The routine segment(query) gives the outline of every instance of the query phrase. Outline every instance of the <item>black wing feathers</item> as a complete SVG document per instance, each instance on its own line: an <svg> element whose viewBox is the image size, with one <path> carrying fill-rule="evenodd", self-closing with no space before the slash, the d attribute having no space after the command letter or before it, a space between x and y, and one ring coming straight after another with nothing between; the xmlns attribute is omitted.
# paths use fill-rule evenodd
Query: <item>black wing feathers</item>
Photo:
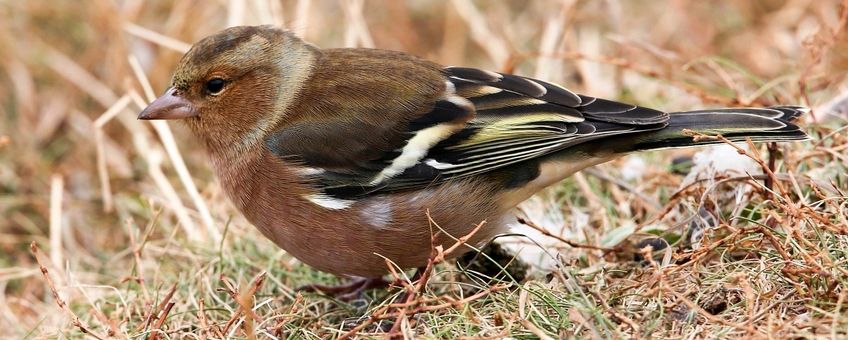
<svg viewBox="0 0 848 340"><path fill-rule="evenodd" d="M317 186L322 187L325 194L341 198L348 198L382 192L412 189L436 184L452 179L480 174L538 158L577 144L608 136L658 128L668 117L666 113L636 106L576 94L560 86L535 79L465 67L449 67L444 69L445 78L453 87L453 94L468 101L474 106L470 109L447 99L437 101L431 111L412 121L407 130L410 139L424 129L446 123L468 120L468 115L474 115L465 126L430 148L420 160L397 175L377 183L368 180L402 154L400 150L388 153L380 159L362 165L360 169L349 174L342 174L329 172L317 177Z"/></svg>
<svg viewBox="0 0 848 340"><path fill-rule="evenodd" d="M731 136L761 136L765 139L783 135L796 139L804 134L799 128L789 122L799 115L802 108L789 106L766 109L736 109L695 111L671 114L633 105L576 94L560 86L535 79L465 67L449 67L442 70L447 84L444 97L433 103L432 110L409 122L408 127L403 132L405 144L379 158L362 163L355 168L327 170L310 177L325 195L347 199L393 191L415 189L439 184L449 180L476 175L519 164L537 165L539 158L579 144L602 138L610 138L610 143L627 144L633 150L691 143L691 137L684 137L678 132L683 128L695 126L705 131L719 132ZM417 144L422 140L432 141L423 148ZM739 130L734 130L734 126L744 126Z"/></svg>

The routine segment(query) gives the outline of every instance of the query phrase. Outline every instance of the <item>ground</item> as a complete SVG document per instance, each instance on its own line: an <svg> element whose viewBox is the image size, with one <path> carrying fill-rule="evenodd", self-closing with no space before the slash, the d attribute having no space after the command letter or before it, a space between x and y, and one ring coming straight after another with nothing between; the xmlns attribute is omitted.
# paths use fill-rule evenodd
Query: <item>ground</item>
<svg viewBox="0 0 848 340"><path fill-rule="evenodd" d="M347 1L101 1L81 6L73 2L33 1L0 2L0 103L0 337L21 338L184 338L305 338L378 337L385 334L439 338L725 338L840 338L848 336L848 173L846 4L835 1L524 1L483 2L466 0L409 2ZM516 212L516 233L530 235L499 240L529 268L505 274L493 269L518 266L509 256L478 256L475 265L439 261L426 275L428 284L375 290L350 303L295 288L308 283L339 283L340 279L304 266L261 236L224 198L200 147L180 124L151 124L134 120L141 107L165 87L176 62L189 43L232 24L280 24L322 47L363 46L405 51L448 65L464 65L510 72L558 82L578 92L674 111L723 106L805 105L813 109L800 122L813 140L797 143L651 152L628 157L580 173L523 204ZM413 272L397 272L397 279L407 280Z"/></svg>

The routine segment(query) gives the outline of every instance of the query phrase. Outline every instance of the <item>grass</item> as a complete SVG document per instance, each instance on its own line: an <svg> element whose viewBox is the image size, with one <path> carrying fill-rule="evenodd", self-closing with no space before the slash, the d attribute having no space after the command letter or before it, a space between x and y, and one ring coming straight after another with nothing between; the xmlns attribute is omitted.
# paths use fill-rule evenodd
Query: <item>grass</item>
<svg viewBox="0 0 848 340"><path fill-rule="evenodd" d="M0 94L0 203L0 337L21 338L255 338L296 338L379 337L393 330L397 336L437 338L724 338L840 338L848 336L848 143L844 105L848 65L845 5L835 1L683 2L626 1L500 2L250 1L178 2L152 1L95 2L82 7L70 2L0 2ZM180 125L149 125L133 119L142 106L165 87L175 63L188 44L227 25L273 23L289 27L321 47L370 46L407 51L445 64L466 65L508 71L559 82L577 91L672 110L717 106L801 104L814 108L803 120L812 142L750 147L740 161L749 172L704 170L710 158L725 166L735 151L674 150L641 154L590 169L526 202L516 214L550 235L519 224L515 232L534 236L500 239L532 266L529 279L518 281L455 263L439 263L412 305L402 305L400 288L370 291L365 298L349 303L294 289L307 283L340 283L340 279L304 266L265 239L230 206L210 172L203 153ZM697 153L693 173L673 162ZM646 243L671 245L657 250L639 249ZM484 266L498 268L482 256Z"/></svg>

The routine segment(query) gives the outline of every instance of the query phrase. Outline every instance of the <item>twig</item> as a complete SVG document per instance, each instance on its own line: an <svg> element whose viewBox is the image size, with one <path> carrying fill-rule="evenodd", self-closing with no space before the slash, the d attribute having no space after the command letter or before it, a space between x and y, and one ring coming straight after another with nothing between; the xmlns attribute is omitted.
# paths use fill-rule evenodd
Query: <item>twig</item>
<svg viewBox="0 0 848 340"><path fill-rule="evenodd" d="M228 294L238 305L232 316L224 326L223 333L229 333L230 328L238 319L243 312L245 315L245 331L248 335L252 334L252 324L247 324L255 319L261 323L262 318L252 310L253 297L257 291L261 288L267 273L263 271L253 280L249 288L240 293L236 287L225 277L222 274L221 280L225 287L222 290Z"/></svg>
<svg viewBox="0 0 848 340"><path fill-rule="evenodd" d="M394 334L399 331L399 328L406 314L407 309L425 287L431 276L435 265L445 260L445 255L450 254L461 246L465 245L468 240L480 230L486 221L482 221L471 231L467 234L461 237L450 247L444 251L441 246L431 246L431 254L427 264L415 286L407 287L407 293L405 304L401 309L395 322L389 334ZM426 213L429 222L433 225L437 225L431 216L429 210ZM435 245L435 241L436 233L431 233L431 245Z"/></svg>
<svg viewBox="0 0 848 340"><path fill-rule="evenodd" d="M425 311L433 311L463 304L471 301L497 290L505 288L507 286L494 286L484 291L462 300L454 300L443 304L414 307L424 301L418 300L418 296L423 290L431 276L435 265L444 261L446 256L463 246L483 227L486 221L482 221L467 234L457 239L454 244L446 249L435 245L437 233L431 232L431 254L426 267L420 270L421 276L414 285L404 284L406 292L404 301L400 304L390 304L382 307L376 311L367 319L346 333L343 334L336 339L346 339L354 336L360 331L379 320L396 318L389 335L398 333L403 319ZM431 225L439 226L431 217L428 209L426 214ZM391 262L386 261L390 272L394 272ZM397 313L389 313L389 309L398 309ZM441 298L450 299L445 297Z"/></svg>
<svg viewBox="0 0 848 340"><path fill-rule="evenodd" d="M728 235L723 238L708 245L700 248L691 254L689 254L689 261L680 265L668 269L669 273L677 272L691 265L695 264L697 261L713 251L721 245L729 243L737 237L742 233L743 229L736 229Z"/></svg>
<svg viewBox="0 0 848 340"><path fill-rule="evenodd" d="M107 336L112 337L116 337L122 339L128 339L125 335L120 333L119 327L115 321L110 319L100 310L95 307L93 301L90 301L91 305L91 311L98 320L109 329L107 331Z"/></svg>
<svg viewBox="0 0 848 340"><path fill-rule="evenodd" d="M779 241L775 236L768 228L763 226L758 226L757 230L764 235L778 252L785 261L789 262L792 260L790 256L786 251Z"/></svg>
<svg viewBox="0 0 848 340"><path fill-rule="evenodd" d="M599 301L606 311L610 313L614 317L620 320L630 327L633 332L632 334L635 339L639 338L640 329L641 329L637 323L625 315L609 305L605 298L599 293L586 287L583 288L592 295ZM583 285L583 282L578 281L579 284Z"/></svg>
<svg viewBox="0 0 848 340"><path fill-rule="evenodd" d="M206 339L206 334L210 329L208 320L205 311L205 303L203 298L199 298L198 304L197 319L201 326L198 336L199 334L202 339Z"/></svg>
<svg viewBox="0 0 848 340"><path fill-rule="evenodd" d="M695 303L673 289L665 283L662 284L663 290L669 293L677 298L677 300L685 304L689 309L694 310L700 315L709 321L740 330L751 333L756 333L761 337L765 337L765 334L755 328L746 326L731 322L715 316L705 310Z"/></svg>
<svg viewBox="0 0 848 340"><path fill-rule="evenodd" d="M270 333L275 335L280 338L284 338L283 333L283 328L294 318L296 314L300 312L299 306L303 303L304 299L302 294L297 293L286 316L280 318L270 331Z"/></svg>
<svg viewBox="0 0 848 340"><path fill-rule="evenodd" d="M789 196L787 191L780 181L775 180L776 175L774 173L768 165L759 155L752 143L750 138L746 138L747 143L751 150L749 151L740 147L735 143L729 140L721 134L713 135L708 135L684 128L683 134L691 136L697 141L706 139L709 140L718 140L734 148L738 153L751 159L758 163L761 168L777 187L783 197Z"/></svg>
<svg viewBox="0 0 848 340"><path fill-rule="evenodd" d="M125 223L127 227L127 233L130 239L130 245L132 248L133 257L136 269L136 276L135 281L139 284L142 289L142 293L146 300L150 298L146 285L146 282L144 278L144 268L141 254L143 249L144 241L138 242L132 227L134 225L131 219L127 219ZM152 222L156 220L159 214L158 211L151 220L151 229L153 224Z"/></svg>
<svg viewBox="0 0 848 340"><path fill-rule="evenodd" d="M175 304L175 302L169 302L164 308L162 312L154 326L151 333L151 340L155 340L159 339L160 330L172 308Z"/></svg>
<svg viewBox="0 0 848 340"><path fill-rule="evenodd" d="M518 223L528 226L540 232L545 236L553 238L570 246L574 248L584 248L589 249L607 251L611 251L615 249L609 248L598 246L586 244L579 243L574 241L568 240L552 233L546 229L542 227L537 225L531 221L525 219L521 217L516 217Z"/></svg>
<svg viewBox="0 0 848 340"><path fill-rule="evenodd" d="M217 337L222 339L226 338L219 327L213 324L210 324L206 315L205 306L205 300L201 298L198 304L199 305L198 316L200 322L203 329L207 330L211 330ZM202 338L206 334L201 333Z"/></svg>
<svg viewBox="0 0 848 340"><path fill-rule="evenodd" d="M747 315L746 326L749 330L747 335L749 336L753 335L753 331L754 327L753 325L755 314L756 299L755 294L753 289L748 281L749 279L745 273L737 273L733 279L741 286L744 294L746 303Z"/></svg>
<svg viewBox="0 0 848 340"><path fill-rule="evenodd" d="M49 274L47 267L44 265L39 256L39 250L36 243L33 241L30 245L30 249L38 264L41 272L44 277L53 297L59 308L69 315L72 320L72 324L84 333L89 335L97 339L103 339L106 337L92 331L88 326L84 324L74 312L68 307L66 303L61 297L52 279Z"/></svg>
<svg viewBox="0 0 848 340"><path fill-rule="evenodd" d="M761 336L766 335L752 327L748 327L728 321L715 316L708 312L692 301L685 297L685 295L690 293L688 291L684 294L679 293L672 288L667 281L666 274L673 271L666 268L661 268L653 259L650 248L647 248L643 253L643 257L647 260L653 269L659 285L658 290L664 291L674 296L678 301L683 303L691 310L695 310L699 315L712 322L720 324L751 333L757 333Z"/></svg>
<svg viewBox="0 0 848 340"><path fill-rule="evenodd" d="M387 319L396 318L401 315L411 316L423 312L431 312L449 308L461 306L493 293L507 288L507 285L495 285L468 297L460 300L456 300L436 305L423 306L414 309L401 312L391 313L386 313L389 307L388 305L381 308L376 312L372 314L370 318L364 322L358 325L346 333L338 337L337 340L347 339L356 335L363 329L377 321Z"/></svg>
<svg viewBox="0 0 848 340"><path fill-rule="evenodd" d="M266 272L262 271L253 281L249 289L242 291L238 297L237 302L245 313L245 319L243 324L243 328L246 334L248 339L255 339L256 337L254 329L254 322L262 323L262 318L257 315L252 307L254 303L255 295L262 285L266 276Z"/></svg>
<svg viewBox="0 0 848 340"><path fill-rule="evenodd" d="M137 332L147 328L155 321L159 320L162 312L170 302L176 290L177 283L175 282L159 303L155 306L151 306L150 310L145 318L145 321L136 328Z"/></svg>
<svg viewBox="0 0 848 340"><path fill-rule="evenodd" d="M626 190L634 195L640 200L646 204L645 206L653 213L658 212L662 207L660 203L649 197L644 193L625 182L617 178L608 175L594 168L588 168L581 171L593 176L616 185L625 190Z"/></svg>

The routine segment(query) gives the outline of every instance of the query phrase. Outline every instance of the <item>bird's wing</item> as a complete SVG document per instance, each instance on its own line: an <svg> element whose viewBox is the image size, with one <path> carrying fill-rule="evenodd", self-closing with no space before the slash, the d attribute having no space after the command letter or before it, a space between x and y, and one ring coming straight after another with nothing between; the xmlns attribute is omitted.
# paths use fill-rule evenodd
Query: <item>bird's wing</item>
<svg viewBox="0 0 848 340"><path fill-rule="evenodd" d="M318 103L329 108L310 113L309 126L300 126L298 122L283 127L267 140L269 148L282 157L293 158L302 163L303 173L314 181L315 186L328 196L347 199L392 191L406 190L441 184L448 180L478 175L538 158L590 140L608 136L656 129L664 127L669 118L666 113L642 107L579 95L557 85L525 77L470 68L452 67L437 69L438 80L431 75L424 77L411 63L408 71L388 70L379 81L390 84L403 84L411 89L399 91L395 85L370 93L359 92L350 95L386 97L375 101L378 107L363 106L354 96L345 104L333 105ZM334 74L336 86L352 86L358 81L375 81L349 70ZM417 90L424 78L434 90L424 97ZM405 97L398 92L415 93L416 98ZM347 90L330 86L322 91ZM321 122L314 121L316 116L327 118ZM373 90L381 86L366 86Z"/></svg>
<svg viewBox="0 0 848 340"><path fill-rule="evenodd" d="M470 101L475 108L476 116L460 131L431 148L426 156L403 176L393 178L382 190L412 188L458 177L477 175L544 156L571 146L602 137L658 129L665 126L669 115L660 111L576 94L564 87L538 80L519 76L463 67L449 67L444 70L457 95Z"/></svg>

